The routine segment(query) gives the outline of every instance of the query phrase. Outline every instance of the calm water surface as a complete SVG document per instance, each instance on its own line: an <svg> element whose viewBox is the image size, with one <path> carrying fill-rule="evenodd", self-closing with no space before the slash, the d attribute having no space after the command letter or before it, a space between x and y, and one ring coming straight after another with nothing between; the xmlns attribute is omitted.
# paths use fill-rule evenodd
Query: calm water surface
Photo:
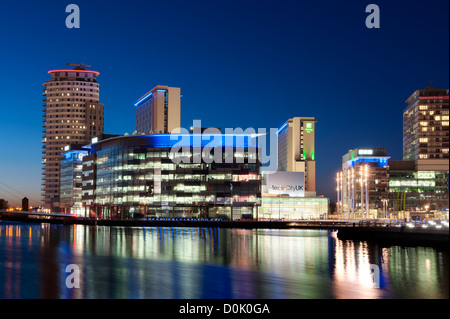
<svg viewBox="0 0 450 319"><path fill-rule="evenodd" d="M138 227L69 226L16 223L0 221L0 298L78 298L131 299L144 298L175 299L226 298L305 299L344 298L348 299L411 298L449 298L448 251L425 247L385 247L364 242L338 240L334 234L327 231L307 230L258 230L203 228ZM70 289L66 287L66 267L70 264L78 265L80 272L80 289ZM370 264L379 266L380 288L375 287Z"/></svg>

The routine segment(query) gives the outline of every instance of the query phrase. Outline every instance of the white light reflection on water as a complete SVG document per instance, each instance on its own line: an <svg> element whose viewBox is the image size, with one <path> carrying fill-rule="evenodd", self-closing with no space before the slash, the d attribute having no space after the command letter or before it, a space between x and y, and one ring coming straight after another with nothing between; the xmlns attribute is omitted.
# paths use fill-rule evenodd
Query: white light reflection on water
<svg viewBox="0 0 450 319"><path fill-rule="evenodd" d="M256 230L205 228L137 227L131 228L123 227L65 226L10 223L2 221L0 225L0 298L184 298L189 299L212 298L283 298L287 299L362 298L448 298L448 253L433 248L415 247L384 247L357 241L341 241L327 231L307 230ZM81 269L80 289L69 289L65 287L65 267L69 264L77 264ZM380 272L380 289L374 287L370 265L378 265Z"/></svg>

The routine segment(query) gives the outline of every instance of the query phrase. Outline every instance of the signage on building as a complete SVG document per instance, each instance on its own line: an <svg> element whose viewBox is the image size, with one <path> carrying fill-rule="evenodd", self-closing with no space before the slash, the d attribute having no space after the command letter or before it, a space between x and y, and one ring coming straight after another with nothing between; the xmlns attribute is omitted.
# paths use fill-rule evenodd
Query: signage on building
<svg viewBox="0 0 450 319"><path fill-rule="evenodd" d="M304 172L289 172L279 171L268 175L267 180L267 188L269 194L288 195L292 197L304 197Z"/></svg>
<svg viewBox="0 0 450 319"><path fill-rule="evenodd" d="M373 155L373 150L371 149L362 149L358 150L358 155Z"/></svg>

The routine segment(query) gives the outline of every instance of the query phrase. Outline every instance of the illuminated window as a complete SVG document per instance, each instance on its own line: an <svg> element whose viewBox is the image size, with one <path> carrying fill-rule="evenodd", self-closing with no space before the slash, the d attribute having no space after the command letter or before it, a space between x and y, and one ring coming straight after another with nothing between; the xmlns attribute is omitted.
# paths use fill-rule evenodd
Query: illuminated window
<svg viewBox="0 0 450 319"><path fill-rule="evenodd" d="M444 126L449 126L449 121L443 121L442 124Z"/></svg>
<svg viewBox="0 0 450 319"><path fill-rule="evenodd" d="M427 126L429 124L427 122L423 121L419 123L421 124L419 125L423 126Z"/></svg>
<svg viewBox="0 0 450 319"><path fill-rule="evenodd" d="M443 121L447 120L448 121L449 120L449 116L442 116L442 120L445 120Z"/></svg>
<svg viewBox="0 0 450 319"><path fill-rule="evenodd" d="M441 117L438 115L433 118L438 121L441 120Z"/></svg>
<svg viewBox="0 0 450 319"><path fill-rule="evenodd" d="M428 138L419 138L419 142L421 143L425 143L428 142Z"/></svg>
<svg viewBox="0 0 450 319"><path fill-rule="evenodd" d="M449 153L449 149L447 147L446 149L442 149L442 153Z"/></svg>
<svg viewBox="0 0 450 319"><path fill-rule="evenodd" d="M419 158L422 159L427 159L428 157L428 155L426 154L419 154Z"/></svg>
<svg viewBox="0 0 450 319"><path fill-rule="evenodd" d="M428 108L428 106L426 105L420 105L419 108L421 110L427 110Z"/></svg>

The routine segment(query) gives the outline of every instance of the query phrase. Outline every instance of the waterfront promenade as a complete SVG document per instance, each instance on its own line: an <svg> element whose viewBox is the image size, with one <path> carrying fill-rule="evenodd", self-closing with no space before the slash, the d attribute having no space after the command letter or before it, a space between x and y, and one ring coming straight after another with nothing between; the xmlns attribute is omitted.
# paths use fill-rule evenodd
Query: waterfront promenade
<svg viewBox="0 0 450 319"><path fill-rule="evenodd" d="M414 245L430 245L449 246L449 236L448 219L426 219L422 220L400 219L363 219L339 220L335 219L321 220L289 220L267 219L239 219L231 220L195 218L140 218L115 220L92 218L82 218L71 215L29 212L13 211L0 211L0 220L20 222L48 223L70 225L74 224L81 225L108 226L141 227L200 227L223 228L266 229L319 229L337 233L338 238L346 240L366 240L387 243Z"/></svg>

